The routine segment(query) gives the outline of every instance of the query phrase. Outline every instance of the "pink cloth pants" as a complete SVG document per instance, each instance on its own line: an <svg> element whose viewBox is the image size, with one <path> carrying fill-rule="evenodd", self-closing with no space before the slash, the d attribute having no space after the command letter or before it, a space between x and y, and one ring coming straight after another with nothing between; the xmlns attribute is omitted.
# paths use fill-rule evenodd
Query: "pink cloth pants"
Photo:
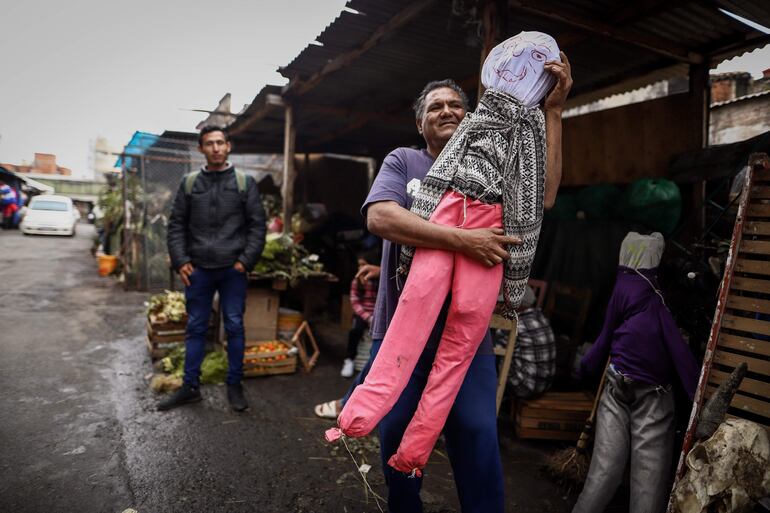
<svg viewBox="0 0 770 513"><path fill-rule="evenodd" d="M415 414L406 430L397 452L388 463L399 471L409 472L423 468L442 430L469 366L485 334L498 297L503 271L502 263L490 268L462 254L441 250L418 248L415 253L409 274L397 307L379 352L364 383L356 387L338 418L339 429L347 436L358 437L368 434L391 409L406 386L434 326L447 295L451 290L452 298L445 326L432 369ZM499 228L502 224L502 207L467 199L462 195L451 191L445 194L431 218L432 223L465 228Z"/></svg>

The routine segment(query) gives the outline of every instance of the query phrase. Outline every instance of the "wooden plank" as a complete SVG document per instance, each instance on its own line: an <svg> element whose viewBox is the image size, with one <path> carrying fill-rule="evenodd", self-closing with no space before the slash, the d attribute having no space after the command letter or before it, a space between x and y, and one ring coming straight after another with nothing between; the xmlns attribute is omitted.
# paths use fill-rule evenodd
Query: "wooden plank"
<svg viewBox="0 0 770 513"><path fill-rule="evenodd" d="M748 378L744 378L739 389L744 392L766 398L770 398L770 383ZM730 373L714 369L713 369L709 377L709 382L717 386L724 382L730 375Z"/></svg>
<svg viewBox="0 0 770 513"><path fill-rule="evenodd" d="M740 258L736 261L735 272L749 273L753 274L770 275L770 261L750 260L744 258Z"/></svg>
<svg viewBox="0 0 770 513"><path fill-rule="evenodd" d="M749 157L749 165L731 240L729 255L726 265L724 278L721 283L718 296L717 307L710 332L700 378L695 394L687 430L683 441L676 472L675 487L682 477L686 469L685 460L695 441L695 433L697 422L702 410L705 396L708 392L708 378L714 366L715 355L719 354L721 359L728 352L717 349L720 333L723 327L723 319L725 307L730 290L730 283L735 277L736 273L745 272L764 274L770 274L770 266L768 262L754 262L744 259L736 259L742 237L743 227L747 221L746 216L750 199L749 191L756 177L755 173L760 166L766 169L770 169L770 159L766 154L756 153ZM669 504L668 513L673 511L671 502Z"/></svg>
<svg viewBox="0 0 770 513"><path fill-rule="evenodd" d="M521 428L531 428L541 430L548 430L572 432L579 434L582 430L584 426L584 421L567 421L559 419L546 419L522 418L517 420L517 425Z"/></svg>
<svg viewBox="0 0 770 513"><path fill-rule="evenodd" d="M539 408L534 408L523 406L518 409L518 417L525 418L531 418L554 419L561 420L584 421L590 416L590 410L573 411L565 410L558 410Z"/></svg>
<svg viewBox="0 0 770 513"><path fill-rule="evenodd" d="M744 234L757 235L765 235L770 236L770 222L753 221L747 222L744 226Z"/></svg>
<svg viewBox="0 0 770 513"><path fill-rule="evenodd" d="M739 252L743 253L747 253L765 255L770 255L770 241L754 240L749 240L743 239L740 246Z"/></svg>
<svg viewBox="0 0 770 513"><path fill-rule="evenodd" d="M516 329L515 321L506 319L500 315L494 314L490 321L490 328L495 329L502 329L510 331Z"/></svg>
<svg viewBox="0 0 770 513"><path fill-rule="evenodd" d="M721 327L733 329L751 333L766 335L770 336L770 322L743 317L738 317L733 315L725 314L722 321Z"/></svg>
<svg viewBox="0 0 770 513"><path fill-rule="evenodd" d="M517 338L517 330L516 321L512 321L511 329L509 333L508 340L498 378L498 383L496 393L496 412L499 414L500 409L506 386L508 382L508 377L512 363L512 359L515 349Z"/></svg>
<svg viewBox="0 0 770 513"><path fill-rule="evenodd" d="M747 217L770 217L770 204L749 204L747 211Z"/></svg>
<svg viewBox="0 0 770 513"><path fill-rule="evenodd" d="M731 282L731 288L737 290L766 293L770 292L770 280L765 280L741 277L742 276L734 276Z"/></svg>
<svg viewBox="0 0 770 513"><path fill-rule="evenodd" d="M730 295L727 300L726 307L753 313L763 313L770 314L770 300L761 299L745 296L738 296Z"/></svg>
<svg viewBox="0 0 770 513"><path fill-rule="evenodd" d="M576 441L579 437L580 433L578 432L543 430L528 428L523 428L517 427L515 431L518 438L527 439L540 439Z"/></svg>
<svg viewBox="0 0 770 513"><path fill-rule="evenodd" d="M728 334L724 333L720 333L717 345L719 347L754 353L763 356L770 356L770 341L765 341L743 336Z"/></svg>
<svg viewBox="0 0 770 513"><path fill-rule="evenodd" d="M542 403L535 405L528 405L524 403L520 403L522 408L532 408L538 410L549 410L559 412L590 412L594 403L579 402L581 403Z"/></svg>
<svg viewBox="0 0 770 513"><path fill-rule="evenodd" d="M758 168L753 170L753 179L754 183L765 182L770 182L770 169Z"/></svg>
<svg viewBox="0 0 770 513"><path fill-rule="evenodd" d="M750 196L755 199L770 199L770 186L753 186L751 190Z"/></svg>
<svg viewBox="0 0 770 513"><path fill-rule="evenodd" d="M748 372L770 377L770 361L729 352L721 350L717 350L714 354L714 363L725 365L731 367L736 367L742 363L747 363L748 367Z"/></svg>
<svg viewBox="0 0 770 513"><path fill-rule="evenodd" d="M522 400L526 403L531 404L544 400L575 401L586 401L593 402L593 394L584 391L572 392L564 392L548 391L539 397L532 399Z"/></svg>
<svg viewBox="0 0 770 513"><path fill-rule="evenodd" d="M770 402L765 401L753 398L737 393L733 398L730 405L733 408L735 408L770 419ZM708 389L708 396L710 396L716 391L716 387L710 386Z"/></svg>
<svg viewBox="0 0 770 513"><path fill-rule="evenodd" d="M549 409L567 411L590 411L593 405L593 398L588 394L582 393L568 397L559 397L551 398L548 393L538 399L521 401L522 407Z"/></svg>
<svg viewBox="0 0 770 513"><path fill-rule="evenodd" d="M286 104L285 109L283 178L282 189L283 203L282 207L284 223L284 233L291 234L291 217L293 213L294 182L296 173L294 168L296 135L296 126L294 120L294 112L292 104Z"/></svg>

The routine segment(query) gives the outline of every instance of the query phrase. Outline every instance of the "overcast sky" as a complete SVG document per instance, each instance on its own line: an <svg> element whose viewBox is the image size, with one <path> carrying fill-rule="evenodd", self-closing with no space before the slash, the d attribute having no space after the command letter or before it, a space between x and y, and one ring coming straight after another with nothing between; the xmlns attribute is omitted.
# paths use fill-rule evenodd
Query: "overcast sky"
<svg viewBox="0 0 770 513"><path fill-rule="evenodd" d="M265 83L285 84L275 68L287 64L338 15L346 0L134 0L127 2L96 0L23 0L2 2L2 26L0 40L0 161L14 163L32 160L35 152L55 153L59 164L73 169L73 174L85 174L89 159L89 142L101 134L121 148L136 129L160 134L165 129L189 131L206 115L179 110L190 108L213 109L226 91L233 94L233 111L250 102Z"/></svg>
<svg viewBox="0 0 770 513"><path fill-rule="evenodd" d="M31 162L35 152L55 153L60 166L71 167L76 175L89 173L89 143L101 134L117 146L125 144L136 129L160 134L164 130L192 131L204 115L180 109L198 108L213 109L223 93L232 92L234 111L252 99L265 83L285 83L275 69L289 62L331 22L344 6L346 0L164 0L121 2L98 0L17 0L2 2L3 25L0 36L0 161L14 163ZM750 57L720 66L719 71L747 70L757 75L770 66L770 46Z"/></svg>

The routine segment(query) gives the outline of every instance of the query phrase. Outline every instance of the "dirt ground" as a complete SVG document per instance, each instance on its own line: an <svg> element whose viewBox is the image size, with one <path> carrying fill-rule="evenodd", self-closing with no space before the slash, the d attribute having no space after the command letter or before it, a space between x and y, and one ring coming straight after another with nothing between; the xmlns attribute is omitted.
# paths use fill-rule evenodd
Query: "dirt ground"
<svg viewBox="0 0 770 513"><path fill-rule="evenodd" d="M0 232L0 382L3 392L0 396L0 511L23 513L48 511L121 512L130 507L141 513L168 512L307 512L357 513L378 511L372 497L367 495L349 455L322 442L322 433L332 422L314 418L312 405L341 395L350 383L338 374L344 348L343 333L329 325L317 327L323 356L313 373L250 379L244 384L252 408L242 415L229 411L223 386L204 386L204 402L164 413L154 411L158 397L147 387L152 365L144 344L144 293L125 292L114 279L97 277L95 262L89 254L93 228L82 224L75 238L23 237L19 232ZM539 470L545 456L559 446L515 440L509 421L501 419L501 446L506 478L507 512L568 513L575 499L543 477ZM423 497L427 513L459 512L450 466L439 443L426 472ZM377 453L377 441L374 437L358 444L356 457L373 465L368 478L376 493L385 495Z"/></svg>

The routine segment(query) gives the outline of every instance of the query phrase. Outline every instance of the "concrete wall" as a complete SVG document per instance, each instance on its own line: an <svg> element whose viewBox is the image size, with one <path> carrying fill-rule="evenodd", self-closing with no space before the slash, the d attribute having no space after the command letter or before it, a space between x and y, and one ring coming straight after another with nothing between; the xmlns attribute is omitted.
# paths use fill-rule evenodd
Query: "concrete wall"
<svg viewBox="0 0 770 513"><path fill-rule="evenodd" d="M712 107L709 137L710 144L726 144L745 140L770 130L770 93L752 98L741 99L728 103Z"/></svg>

